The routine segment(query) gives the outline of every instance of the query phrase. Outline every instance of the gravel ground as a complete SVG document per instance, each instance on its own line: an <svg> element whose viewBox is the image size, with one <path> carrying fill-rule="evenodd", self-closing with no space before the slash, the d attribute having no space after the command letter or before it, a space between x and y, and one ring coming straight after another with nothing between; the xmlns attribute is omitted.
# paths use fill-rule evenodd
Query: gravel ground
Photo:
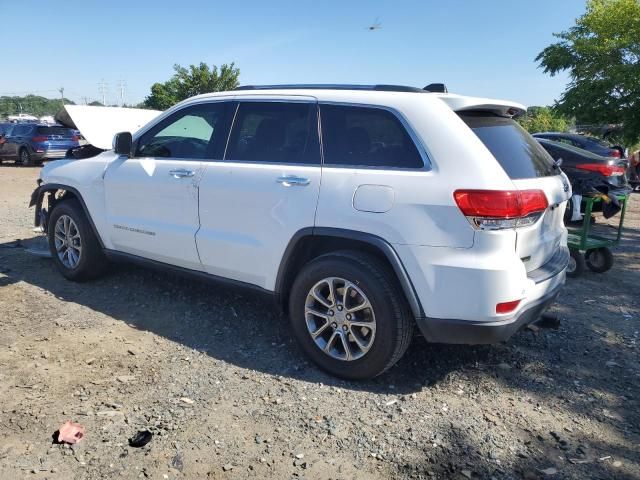
<svg viewBox="0 0 640 480"><path fill-rule="evenodd" d="M350 383L327 376L305 361L288 332L287 324L264 299L133 267L115 267L107 277L87 284L72 284L57 274L51 261L29 255L21 246L37 240L31 226L33 211L26 206L39 171L5 165L0 167L0 478L66 479L75 478L301 478L352 479L399 478L603 478L640 479L640 366L639 362L640 278L640 196L633 197L623 243L616 251L616 266L605 275L589 273L577 280L569 280L555 309L564 319L559 331L521 332L507 344L485 347L429 345L418 336L400 363L375 381ZM52 434L68 418L86 426L86 438L74 448L52 443ZM128 438L146 428L155 435L144 448L130 448Z"/></svg>

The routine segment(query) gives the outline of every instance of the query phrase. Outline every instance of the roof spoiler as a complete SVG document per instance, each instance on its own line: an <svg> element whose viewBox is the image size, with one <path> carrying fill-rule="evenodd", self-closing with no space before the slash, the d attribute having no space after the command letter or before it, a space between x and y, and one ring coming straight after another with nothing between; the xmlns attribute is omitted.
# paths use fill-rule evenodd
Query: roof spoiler
<svg viewBox="0 0 640 480"><path fill-rule="evenodd" d="M434 93L448 93L447 86L443 83L431 83L423 88L423 90Z"/></svg>

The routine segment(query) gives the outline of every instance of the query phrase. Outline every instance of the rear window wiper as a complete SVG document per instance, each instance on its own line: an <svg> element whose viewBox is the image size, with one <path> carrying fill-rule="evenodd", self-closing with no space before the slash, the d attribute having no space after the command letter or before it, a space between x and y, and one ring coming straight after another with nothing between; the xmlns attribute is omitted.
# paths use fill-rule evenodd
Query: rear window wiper
<svg viewBox="0 0 640 480"><path fill-rule="evenodd" d="M547 171L547 175L553 175L558 174L561 170L560 168L564 159L560 158L558 160L554 160L550 167Z"/></svg>

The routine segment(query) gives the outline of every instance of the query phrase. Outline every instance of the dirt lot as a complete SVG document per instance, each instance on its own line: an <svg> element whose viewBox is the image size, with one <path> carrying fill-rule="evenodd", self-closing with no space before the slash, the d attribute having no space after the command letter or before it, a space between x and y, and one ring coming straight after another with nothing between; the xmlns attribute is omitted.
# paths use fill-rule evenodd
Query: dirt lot
<svg viewBox="0 0 640 480"><path fill-rule="evenodd" d="M399 365L373 382L349 383L327 376L306 362L291 338L285 321L263 299L133 267L115 267L107 277L88 284L72 284L57 274L51 261L31 256L20 246L33 240L32 211L26 207L39 169L0 166L0 478L66 479L77 478L309 478L344 479L399 478L603 478L640 479L640 194L633 199L622 246L616 252L615 269L604 275L589 273L579 280L569 281L555 310L565 317L560 331L521 332L507 344L488 347L459 347L430 345L418 337ZM87 436L76 448L52 443L52 435L67 418L84 424ZM145 448L128 447L128 438L143 428L155 434Z"/></svg>

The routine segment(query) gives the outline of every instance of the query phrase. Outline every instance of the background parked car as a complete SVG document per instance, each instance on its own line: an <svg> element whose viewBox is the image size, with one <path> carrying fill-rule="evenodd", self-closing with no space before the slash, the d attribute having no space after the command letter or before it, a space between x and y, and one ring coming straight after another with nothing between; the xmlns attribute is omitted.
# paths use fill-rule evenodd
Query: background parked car
<svg viewBox="0 0 640 480"><path fill-rule="evenodd" d="M538 136L537 140L556 162L562 159L561 168L571 182L573 193L583 195L596 192L624 195L632 191L627 178L627 171L629 167L629 161L625 159L606 157L563 143L547 140ZM571 218L573 211L573 204L569 201L565 214L565 222Z"/></svg>
<svg viewBox="0 0 640 480"><path fill-rule="evenodd" d="M575 134L560 132L546 132L533 134L533 136L539 139L546 139L582 149L604 157L620 158L624 157L624 148L620 146L612 146L605 141L598 138L584 135Z"/></svg>
<svg viewBox="0 0 640 480"><path fill-rule="evenodd" d="M36 124L20 123L13 125L5 137L5 141L0 150L0 160L12 160L25 166L40 164L46 159L64 158L68 149L79 147L79 138L74 130L66 127Z"/></svg>

